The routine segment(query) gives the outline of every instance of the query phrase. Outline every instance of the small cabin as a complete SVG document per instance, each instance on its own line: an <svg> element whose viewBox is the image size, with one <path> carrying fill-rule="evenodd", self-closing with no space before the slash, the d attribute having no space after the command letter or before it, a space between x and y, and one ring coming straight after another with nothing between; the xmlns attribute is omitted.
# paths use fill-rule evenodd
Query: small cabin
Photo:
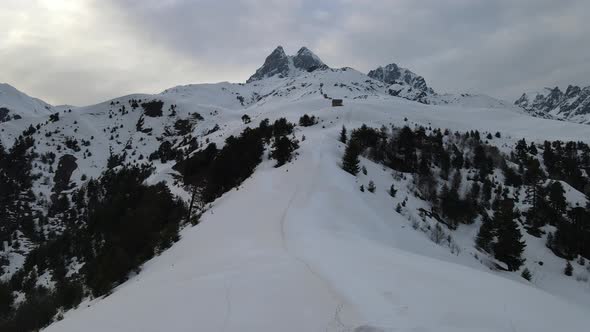
<svg viewBox="0 0 590 332"><path fill-rule="evenodd" d="M336 107L343 106L343 100L341 99L332 99L332 107Z"/></svg>

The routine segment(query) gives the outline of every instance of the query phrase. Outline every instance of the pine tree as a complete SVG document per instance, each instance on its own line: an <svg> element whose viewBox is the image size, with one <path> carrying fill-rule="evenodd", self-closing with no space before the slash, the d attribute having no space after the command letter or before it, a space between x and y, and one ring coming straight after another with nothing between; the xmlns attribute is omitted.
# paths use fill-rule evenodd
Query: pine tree
<svg viewBox="0 0 590 332"><path fill-rule="evenodd" d="M491 245L494 238L495 232L496 231L495 226L493 220L490 220L486 215L483 220L475 240L476 246L478 248L489 253L491 252Z"/></svg>
<svg viewBox="0 0 590 332"><path fill-rule="evenodd" d="M567 261L566 266L564 270L564 274L567 276L572 276L573 272L573 267L570 262L571 261Z"/></svg>
<svg viewBox="0 0 590 332"><path fill-rule="evenodd" d="M546 243L546 247L552 249L554 244L554 236L551 232L547 234Z"/></svg>
<svg viewBox="0 0 590 332"><path fill-rule="evenodd" d="M493 244L493 249L495 258L503 262L507 265L509 271L516 271L524 262L521 256L525 246L525 242L520 239L522 239L522 235L515 220L514 203L510 199L506 199L502 201L501 200L499 208L495 213L494 220L498 228L497 233L497 242Z"/></svg>
<svg viewBox="0 0 590 332"><path fill-rule="evenodd" d="M273 145L273 149L270 154L271 157L277 160L277 163L275 167L279 167L283 165L291 160L293 151L295 151L299 146L296 140L291 140L286 136L282 136L276 139Z"/></svg>
<svg viewBox="0 0 590 332"><path fill-rule="evenodd" d="M397 192L397 191L394 186L394 184L392 184L390 188L389 193L391 197L395 197Z"/></svg>
<svg viewBox="0 0 590 332"><path fill-rule="evenodd" d="M345 143L347 142L347 131L345 126L343 126L340 134L340 142Z"/></svg>
<svg viewBox="0 0 590 332"><path fill-rule="evenodd" d="M566 209L567 203L564 194L565 192L563 187L559 181L555 181L550 184L549 189L549 199L551 207L560 213L564 213Z"/></svg>
<svg viewBox="0 0 590 332"><path fill-rule="evenodd" d="M374 182L371 180L368 185L367 190L372 193L374 193L376 189Z"/></svg>
<svg viewBox="0 0 590 332"><path fill-rule="evenodd" d="M359 162L360 148L356 141L351 139L347 144L343 158L342 164L342 168L349 173L355 175L359 172Z"/></svg>
<svg viewBox="0 0 590 332"><path fill-rule="evenodd" d="M530 270L527 269L529 268L526 268L522 271L521 276L528 281L531 281L532 277L532 275L530 271Z"/></svg>

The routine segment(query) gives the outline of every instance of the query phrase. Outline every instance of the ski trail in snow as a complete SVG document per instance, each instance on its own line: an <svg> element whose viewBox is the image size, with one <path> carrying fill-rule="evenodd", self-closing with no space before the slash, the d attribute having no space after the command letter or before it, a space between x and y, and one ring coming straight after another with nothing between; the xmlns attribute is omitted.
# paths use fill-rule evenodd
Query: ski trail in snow
<svg viewBox="0 0 590 332"><path fill-rule="evenodd" d="M231 285L227 285L227 281L224 286L225 290L226 310L226 316L224 320L222 331L225 332L231 320L232 311L231 292Z"/></svg>
<svg viewBox="0 0 590 332"><path fill-rule="evenodd" d="M348 326L342 321L341 312L345 307L353 309L354 316L358 317L357 311L324 277L311 266L311 264L293 252L289 247L285 228L286 228L289 212L294 202L299 199L306 203L311 194L317 186L320 173L321 165L323 158L323 148L327 137L324 135L319 144L319 155L311 157L313 165L313 175L308 177L310 179L305 181L297 186L289 200L282 214L280 222L281 227L281 238L283 247L286 253L304 266L307 271L313 275L325 285L327 290L340 302L335 308L333 321L336 325L336 331L344 332L353 330L353 328ZM329 330L330 326L325 329Z"/></svg>

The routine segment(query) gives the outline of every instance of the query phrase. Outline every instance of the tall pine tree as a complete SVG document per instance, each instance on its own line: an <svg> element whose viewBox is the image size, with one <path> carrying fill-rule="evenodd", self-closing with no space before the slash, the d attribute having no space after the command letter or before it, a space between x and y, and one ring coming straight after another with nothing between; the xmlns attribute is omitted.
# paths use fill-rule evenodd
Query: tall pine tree
<svg viewBox="0 0 590 332"><path fill-rule="evenodd" d="M356 175L359 171L359 163L360 147L355 139L351 139L348 143L346 147L342 162L342 168L346 171L354 175Z"/></svg>
<svg viewBox="0 0 590 332"><path fill-rule="evenodd" d="M521 256L526 244L522 239L522 235L515 220L516 214L514 210L514 202L508 198L500 202L499 207L494 216L494 222L497 226L497 242L493 244L493 249L495 258L505 263L509 271L517 271L524 262L524 260Z"/></svg>
<svg viewBox="0 0 590 332"><path fill-rule="evenodd" d="M346 143L347 141L347 131L345 126L343 126L341 131L340 134L340 140L342 143Z"/></svg>

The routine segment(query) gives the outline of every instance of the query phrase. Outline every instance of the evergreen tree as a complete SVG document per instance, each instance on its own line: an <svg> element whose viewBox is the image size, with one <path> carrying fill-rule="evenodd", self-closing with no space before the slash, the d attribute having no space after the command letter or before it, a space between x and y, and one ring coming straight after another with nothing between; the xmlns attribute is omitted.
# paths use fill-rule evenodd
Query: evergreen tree
<svg viewBox="0 0 590 332"><path fill-rule="evenodd" d="M512 200L506 199L502 201L501 200L499 208L495 213L494 218L494 222L497 226L497 242L493 244L493 249L495 258L503 262L507 265L509 271L516 271L523 264L524 260L521 256L524 250L525 244L522 240L522 235L514 218L515 218L514 204Z"/></svg>
<svg viewBox="0 0 590 332"><path fill-rule="evenodd" d="M345 126L342 126L342 129L340 133L340 142L345 143L347 142L347 131Z"/></svg>
<svg viewBox="0 0 590 332"><path fill-rule="evenodd" d="M11 312L14 299L13 295L8 283L7 283L0 281L0 322L5 317Z"/></svg>
<svg viewBox="0 0 590 332"><path fill-rule="evenodd" d="M367 190L372 193L374 193L376 189L374 182L371 180L368 185Z"/></svg>
<svg viewBox="0 0 590 332"><path fill-rule="evenodd" d="M525 163L526 169L524 175L524 180L525 184L532 185L537 184L545 175L542 169L538 160L534 158L529 158Z"/></svg>
<svg viewBox="0 0 590 332"><path fill-rule="evenodd" d="M342 168L349 173L355 175L359 172L359 162L360 164L359 156L361 151L359 146L356 140L351 139L348 143L346 147L342 162Z"/></svg>
<svg viewBox="0 0 590 332"><path fill-rule="evenodd" d="M532 277L532 275L530 271L530 270L527 269L529 268L526 268L522 271L521 276L528 281L531 281Z"/></svg>
<svg viewBox="0 0 590 332"><path fill-rule="evenodd" d="M394 184L392 184L389 190L389 193L391 197L395 197L397 192L397 191L394 186Z"/></svg>
<svg viewBox="0 0 590 332"><path fill-rule="evenodd" d="M281 136L280 138L276 139L273 145L273 149L271 151L270 156L278 161L275 167L279 167L290 161L292 157L292 153L299 147L297 141L289 139L287 136Z"/></svg>
<svg viewBox="0 0 590 332"><path fill-rule="evenodd" d="M441 149L441 150L438 156L440 168L440 175L442 179L447 180L450 171L451 163L451 159L449 154L445 149Z"/></svg>
<svg viewBox="0 0 590 332"><path fill-rule="evenodd" d="M553 177L555 177L556 173L556 165L557 159L552 147L551 143L549 141L545 141L544 143L543 154L542 153L544 164L549 174Z"/></svg>
<svg viewBox="0 0 590 332"><path fill-rule="evenodd" d="M490 219L486 216L482 220L482 225L481 225L475 240L476 246L478 248L489 253L491 252L491 246L495 236L496 228L494 224L494 221Z"/></svg>
<svg viewBox="0 0 590 332"><path fill-rule="evenodd" d="M573 272L573 267L570 262L571 261L567 261L566 266L564 270L564 274L567 276L572 276Z"/></svg>
<svg viewBox="0 0 590 332"><path fill-rule="evenodd" d="M561 213L565 212L567 205L566 200L564 195L565 191L562 185L559 181L553 181L549 186L548 191L549 197L549 201L552 208Z"/></svg>
<svg viewBox="0 0 590 332"><path fill-rule="evenodd" d="M463 154L457 147L455 144L452 148L453 150L452 166L457 170L463 168L464 163L464 159Z"/></svg>
<svg viewBox="0 0 590 332"><path fill-rule="evenodd" d="M528 158L528 147L525 139L523 138L517 142L515 149L516 156L520 162L525 162Z"/></svg>
<svg viewBox="0 0 590 332"><path fill-rule="evenodd" d="M305 127L311 126L317 123L315 116L310 116L306 114L304 114L299 120L299 125Z"/></svg>

